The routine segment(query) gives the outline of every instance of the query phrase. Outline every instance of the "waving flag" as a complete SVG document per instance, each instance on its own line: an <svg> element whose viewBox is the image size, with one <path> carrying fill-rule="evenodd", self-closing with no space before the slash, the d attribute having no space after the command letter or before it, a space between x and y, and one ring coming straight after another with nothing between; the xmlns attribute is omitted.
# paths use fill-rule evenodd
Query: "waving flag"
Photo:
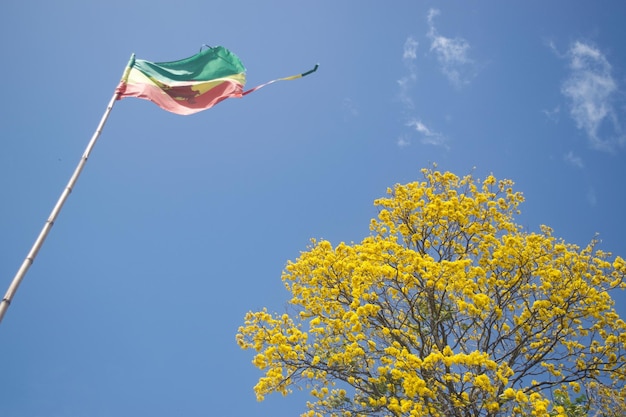
<svg viewBox="0 0 626 417"><path fill-rule="evenodd" d="M258 89L277 81L299 78L316 71L317 64L313 70L298 75L277 79L261 85L245 92L243 90L246 81L245 68L239 58L226 48L218 46L208 48L189 58L171 62L155 63L144 60L136 59L132 56L127 70L118 88L118 100L127 97L136 97L149 100L166 110L177 114L186 115L192 114L209 108L229 97L241 97Z"/></svg>

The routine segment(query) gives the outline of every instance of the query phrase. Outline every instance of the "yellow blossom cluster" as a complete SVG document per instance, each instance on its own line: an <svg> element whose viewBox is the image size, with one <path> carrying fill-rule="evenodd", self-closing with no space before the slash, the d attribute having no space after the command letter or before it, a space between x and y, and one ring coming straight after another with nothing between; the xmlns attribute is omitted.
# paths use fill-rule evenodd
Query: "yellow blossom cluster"
<svg viewBox="0 0 626 417"><path fill-rule="evenodd" d="M242 348L255 350L254 365L265 372L254 389L259 399L275 391L286 395L295 385L309 390L314 400L309 402L307 416L439 416L470 415L501 416L561 416L563 407L551 400L555 391L565 398L598 387L619 397L625 391L626 323L616 314L610 292L624 287L626 264L622 258L597 250L595 240L583 249L554 237L551 229L543 225L537 233L526 232L513 221L523 198L510 181L489 176L483 180L429 169L423 171L423 181L389 188L387 197L374 201L380 213L370 224L372 234L356 244L339 243L336 247L326 240L316 241L294 262L287 263L282 279L291 294L292 314L270 314L265 310L248 313L236 339Z"/></svg>

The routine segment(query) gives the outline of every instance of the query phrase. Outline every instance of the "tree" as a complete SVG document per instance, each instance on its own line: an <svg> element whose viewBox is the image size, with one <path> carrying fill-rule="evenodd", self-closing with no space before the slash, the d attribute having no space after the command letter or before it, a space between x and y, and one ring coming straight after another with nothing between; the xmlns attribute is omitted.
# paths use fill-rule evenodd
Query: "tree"
<svg viewBox="0 0 626 417"><path fill-rule="evenodd" d="M266 310L248 313L236 339L242 348L255 350L254 365L265 372L254 388L259 401L272 392L287 394L295 387L308 390L312 395L305 416L539 416L596 415L625 415L626 324L616 313L610 291L625 288L626 262L596 248L596 239L583 249L553 236L551 229L543 225L539 232L526 232L513 221L523 197L508 179L499 181L491 175L482 181L470 175L461 177L434 169L423 169L423 181L388 188L388 196L374 201L380 212L370 223L371 234L360 243L331 245L327 240L314 241L296 261L288 263L282 277L291 297L287 314L271 314Z"/></svg>

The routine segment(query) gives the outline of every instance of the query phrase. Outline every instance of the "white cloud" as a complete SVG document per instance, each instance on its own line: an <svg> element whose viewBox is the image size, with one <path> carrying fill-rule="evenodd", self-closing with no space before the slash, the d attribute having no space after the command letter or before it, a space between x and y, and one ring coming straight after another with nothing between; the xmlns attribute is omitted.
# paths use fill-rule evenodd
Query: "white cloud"
<svg viewBox="0 0 626 417"><path fill-rule="evenodd" d="M420 134L422 143L437 146L443 146L447 148L445 136L438 132L434 131L425 125L421 120L413 119L407 123L407 126L411 127Z"/></svg>
<svg viewBox="0 0 626 417"><path fill-rule="evenodd" d="M588 202L590 206L596 206L597 204L597 199L595 191L592 186L587 189L586 197L587 201Z"/></svg>
<svg viewBox="0 0 626 417"><path fill-rule="evenodd" d="M399 137L396 143L397 143L398 147L402 148L406 147L410 145L410 141L407 137L403 136L402 136L400 137Z"/></svg>
<svg viewBox="0 0 626 417"><path fill-rule="evenodd" d="M407 108L412 109L414 104L410 96L409 92L417 80L417 71L414 62L417 58L417 49L419 44L413 37L409 36L404 43L403 52L403 60L408 70L408 74L397 80L399 91L398 98Z"/></svg>
<svg viewBox="0 0 626 417"><path fill-rule="evenodd" d="M589 44L578 41L571 45L566 55L569 60L570 74L563 84L561 90L562 94L569 99L570 107L570 114L574 121L577 128L584 131L592 148L604 150L612 150L615 145L623 144L625 138L622 132L617 115L613 106L614 99L618 92L618 86L612 75L612 68L606 57L600 50ZM603 129L604 134L599 133Z"/></svg>
<svg viewBox="0 0 626 417"><path fill-rule="evenodd" d="M439 34L434 25L434 17L441 13L436 9L430 9L427 17L429 28L427 35L431 42L430 50L436 54L438 62L440 63L442 71L453 85L460 87L469 83L475 72L475 66L473 60L469 58L470 45L464 38L448 38Z"/></svg>
<svg viewBox="0 0 626 417"><path fill-rule="evenodd" d="M403 54L403 58L404 60L413 61L415 60L417 56L416 52L419 45L418 41L416 41L413 37L409 36L406 40L404 46Z"/></svg>
<svg viewBox="0 0 626 417"><path fill-rule="evenodd" d="M414 113L414 104L410 93L417 81L417 72L415 62L417 59L417 51L419 46L419 42L410 36L404 42L402 58L407 70L407 74L397 80L399 91L398 95L399 101L404 105L404 110L407 114ZM421 143L426 144L445 147L447 150L446 139L444 135L429 128L420 120L415 116L411 116L406 125L408 127L419 136ZM396 143L398 147L403 148L411 145L411 137L415 136L415 133L405 133L400 136Z"/></svg>
<svg viewBox="0 0 626 417"><path fill-rule="evenodd" d="M584 168L584 165L582 159L578 156L574 155L573 151L569 151L568 153L564 155L564 160L574 166L578 168Z"/></svg>
<svg viewBox="0 0 626 417"><path fill-rule="evenodd" d="M554 109L550 110L545 110L545 109L542 111L547 118L552 121L556 123L559 121L560 110L560 106L557 105Z"/></svg>
<svg viewBox="0 0 626 417"><path fill-rule="evenodd" d="M414 105L413 101L409 93L416 80L415 74L410 74L403 77L398 80L397 81L399 88L398 98L407 108L412 109Z"/></svg>
<svg viewBox="0 0 626 417"><path fill-rule="evenodd" d="M567 163L576 168L581 170L585 168L582 158L574 154L571 150L562 157ZM597 205L597 200L596 193L593 186L592 186L587 179L587 185L585 195L585 199L589 205L593 207Z"/></svg>
<svg viewBox="0 0 626 417"><path fill-rule="evenodd" d="M359 114L358 107L357 109L356 105L352 99L348 98L344 98L342 104L343 111L348 115L353 117L357 117Z"/></svg>

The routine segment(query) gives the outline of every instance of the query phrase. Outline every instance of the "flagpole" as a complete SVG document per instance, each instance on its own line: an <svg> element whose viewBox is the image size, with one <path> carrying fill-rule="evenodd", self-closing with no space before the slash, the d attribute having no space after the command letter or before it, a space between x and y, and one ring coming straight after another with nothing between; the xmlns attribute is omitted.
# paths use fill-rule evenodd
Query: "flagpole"
<svg viewBox="0 0 626 417"><path fill-rule="evenodd" d="M121 90L117 87L100 121L68 183L62 193L29 252L23 262L12 281L4 297L0 303L0 324L7 310L10 305L17 290L28 270L34 261L45 240L70 193L71 193L103 129L116 100L120 97ZM133 54L126 68L122 77L122 83L127 80L134 58Z"/></svg>

